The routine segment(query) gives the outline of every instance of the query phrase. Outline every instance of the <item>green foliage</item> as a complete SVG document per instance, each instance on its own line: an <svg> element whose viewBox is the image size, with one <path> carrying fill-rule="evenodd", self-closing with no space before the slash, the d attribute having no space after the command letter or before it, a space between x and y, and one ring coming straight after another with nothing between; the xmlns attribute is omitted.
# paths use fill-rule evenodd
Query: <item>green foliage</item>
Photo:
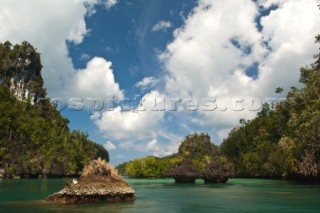
<svg viewBox="0 0 320 213"><path fill-rule="evenodd" d="M5 171L6 171L6 175L9 177L12 177L14 173L14 172L13 168L9 167L7 167Z"/></svg>
<svg viewBox="0 0 320 213"><path fill-rule="evenodd" d="M190 158L196 160L202 160L204 156L210 156L213 151L216 147L215 145L211 143L210 136L207 134L202 133L198 134L199 133L195 133L193 134L187 135L180 145L178 153L179 154L186 158Z"/></svg>
<svg viewBox="0 0 320 213"><path fill-rule="evenodd" d="M182 159L175 155L171 155L163 158L158 158L151 156L142 159L138 158L126 163L120 165L115 168L121 173L119 174L124 174L130 176L130 177L143 178L159 178L164 177L163 172L166 171L172 164L182 161L180 160Z"/></svg>
<svg viewBox="0 0 320 213"><path fill-rule="evenodd" d="M314 57L316 60L313 66L314 66L314 69L320 69L320 53L319 53L315 55L314 56ZM318 35L315 37L316 41L314 42L319 43L320 43L320 35ZM319 7L320 9L320 6Z"/></svg>
<svg viewBox="0 0 320 213"><path fill-rule="evenodd" d="M284 91L283 87L277 87L275 91L276 94L280 94Z"/></svg>
<svg viewBox="0 0 320 213"><path fill-rule="evenodd" d="M68 126L69 121L61 116L48 99L44 99L37 104L31 106L30 101L19 101L9 92L10 79L15 73L25 72L24 76L29 76L27 83L30 87L32 92L37 93L38 98L45 97L46 93L42 87L43 83L40 73L41 67L40 56L30 44L24 41L21 45L11 46L10 41L0 45L0 127L0 166L9 170L9 173L32 177L36 177L40 174L58 176L78 174L89 161L99 157L109 160L108 153L103 147L89 140L86 133L79 131L74 131L70 132ZM19 57L23 61L28 57L32 62L29 66L22 69ZM32 75L26 72L32 72Z"/></svg>
<svg viewBox="0 0 320 213"><path fill-rule="evenodd" d="M176 175L184 175L183 172L188 172L191 176L202 177L202 174L207 167L208 164L222 165L226 165L231 163L224 157L219 154L218 149L215 145L211 143L210 137L208 134L200 133L201 134L196 133L187 135L180 145L178 153L173 155L162 158L157 158L152 156L141 159L139 158L129 162L121 164L117 167L118 171L122 174L127 175L131 177L144 178L159 178L168 176L167 174L169 169L173 167L178 168L179 171L174 171L172 170L174 174L180 173ZM229 167L225 169L226 171Z"/></svg>
<svg viewBox="0 0 320 213"><path fill-rule="evenodd" d="M70 132L68 128L68 120L63 118L49 102L44 102L41 107L37 106L28 106L28 103L17 101L15 97L11 96L8 90L4 87L0 87L0 110L2 115L0 118L0 124L3 128L0 129L0 136L1 140L0 147L0 165L11 165L15 172L22 175L33 176L40 174L44 171L50 175L55 164L59 164L63 175L77 174L83 167L87 163L91 160L100 157L108 160L108 153L103 147L89 140L87 134L80 131L76 131Z"/></svg>
<svg viewBox="0 0 320 213"><path fill-rule="evenodd" d="M116 168L118 172L121 176L127 176L126 169L127 166L129 162L125 162L123 163L118 165Z"/></svg>
<svg viewBox="0 0 320 213"><path fill-rule="evenodd" d="M282 177L294 177L298 176L307 177L320 177L320 109L320 77L319 54L316 57L317 61L309 67L301 68L300 82L304 84L303 89L292 88L288 94L287 99L277 106L264 105L262 110L254 120L247 122L239 127L232 130L227 139L225 139L221 145L221 150L225 154L235 163L237 176ZM317 42L320 42L320 36L317 36ZM281 92L278 87L277 91Z"/></svg>

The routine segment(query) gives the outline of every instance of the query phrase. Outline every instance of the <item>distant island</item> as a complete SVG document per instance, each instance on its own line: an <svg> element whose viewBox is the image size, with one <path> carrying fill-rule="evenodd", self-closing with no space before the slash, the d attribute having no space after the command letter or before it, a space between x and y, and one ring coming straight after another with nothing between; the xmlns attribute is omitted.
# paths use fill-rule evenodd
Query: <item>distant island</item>
<svg viewBox="0 0 320 213"><path fill-rule="evenodd" d="M8 41L4 43L0 43L0 110L1 114L0 121L0 178L8 178L17 177L28 178L48 177L79 176L82 169L90 161L99 157L109 161L108 152L100 145L89 140L87 133L80 131L70 131L68 127L69 120L62 117L46 96L46 92L43 86L43 80L41 76L41 67L40 54L27 41L20 44L13 45Z"/></svg>
<svg viewBox="0 0 320 213"><path fill-rule="evenodd" d="M177 154L161 158L152 157L140 158L121 164L117 167L121 174L139 178L153 178L172 177L179 181L193 182L195 178L205 178L209 170L213 173L227 177L233 176L232 169L234 167L234 177L267 178L292 179L306 181L320 181L320 52L314 56L315 62L309 66L301 68L300 83L304 85L301 89L292 87L285 100L280 103L265 103L255 119L251 120L240 119L238 127L234 128L220 146L215 146L209 142L210 138L205 134L192 134L187 136L182 143ZM276 93L282 93L284 88L280 87L275 90ZM316 43L320 43L320 34L316 38Z"/></svg>
<svg viewBox="0 0 320 213"><path fill-rule="evenodd" d="M229 178L234 176L234 168L233 163L220 153L217 146L211 143L210 136L203 133L199 134L195 133L187 136L180 145L178 153L167 157L161 158L152 157L152 156L142 159L136 159L130 162L122 164L116 167L120 173L131 177L140 178L174 178L176 183L194 183L196 179L202 179L207 183L226 183Z"/></svg>

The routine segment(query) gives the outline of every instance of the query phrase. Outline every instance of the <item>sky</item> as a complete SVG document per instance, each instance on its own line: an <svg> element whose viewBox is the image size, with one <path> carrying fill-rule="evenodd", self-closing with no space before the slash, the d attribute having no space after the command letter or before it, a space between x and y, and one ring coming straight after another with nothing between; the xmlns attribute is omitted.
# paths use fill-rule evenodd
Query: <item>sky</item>
<svg viewBox="0 0 320 213"><path fill-rule="evenodd" d="M281 101L292 86L301 87L299 83L299 68L313 63L313 55L318 52L314 37L320 32L320 12L317 6L319 0L188 0L59 0L51 1L39 0L0 0L0 42L10 41L14 44L27 40L40 52L43 66L42 74L48 94L64 117L70 119L70 129L77 129L87 132L92 140L103 145L109 152L112 166L123 162L151 155L160 157L175 153L184 137L192 132L205 132L210 135L213 143L220 144L232 129L238 126L241 118L249 120L254 118L264 102ZM285 92L281 94L275 94L276 87L283 87Z"/></svg>

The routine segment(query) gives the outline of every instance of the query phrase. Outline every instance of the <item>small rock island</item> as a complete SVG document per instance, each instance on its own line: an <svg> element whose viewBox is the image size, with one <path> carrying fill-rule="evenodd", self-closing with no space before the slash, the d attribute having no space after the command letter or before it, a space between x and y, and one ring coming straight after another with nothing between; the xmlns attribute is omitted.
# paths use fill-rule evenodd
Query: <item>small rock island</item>
<svg viewBox="0 0 320 213"><path fill-rule="evenodd" d="M129 201L135 201L135 192L122 177L118 174L116 170L104 160L99 159L92 161L83 170L81 176L78 181L75 179L72 181L67 182L65 188L60 191L49 196L46 200L47 202L66 203L76 204L77 203L93 203L106 202Z"/></svg>
<svg viewBox="0 0 320 213"><path fill-rule="evenodd" d="M177 156L179 157L177 162L168 167L169 168L162 173L166 177L175 179L175 183L195 183L196 179L203 179L206 184L221 183L226 183L230 177L234 177L234 167L233 163L228 160L225 156L223 156L215 145L211 143L210 135L202 133L200 134L195 133L187 136L181 144Z"/></svg>

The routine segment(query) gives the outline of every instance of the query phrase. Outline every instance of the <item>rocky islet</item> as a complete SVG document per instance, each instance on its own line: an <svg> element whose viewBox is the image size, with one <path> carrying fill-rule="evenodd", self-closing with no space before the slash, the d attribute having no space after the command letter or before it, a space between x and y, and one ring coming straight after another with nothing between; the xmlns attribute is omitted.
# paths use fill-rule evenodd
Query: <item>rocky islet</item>
<svg viewBox="0 0 320 213"><path fill-rule="evenodd" d="M104 160L99 159L90 162L83 170L80 179L67 182L65 188L60 191L50 196L45 200L49 202L62 203L93 203L108 202L131 201L135 201L135 192L122 177L118 175L117 171Z"/></svg>

